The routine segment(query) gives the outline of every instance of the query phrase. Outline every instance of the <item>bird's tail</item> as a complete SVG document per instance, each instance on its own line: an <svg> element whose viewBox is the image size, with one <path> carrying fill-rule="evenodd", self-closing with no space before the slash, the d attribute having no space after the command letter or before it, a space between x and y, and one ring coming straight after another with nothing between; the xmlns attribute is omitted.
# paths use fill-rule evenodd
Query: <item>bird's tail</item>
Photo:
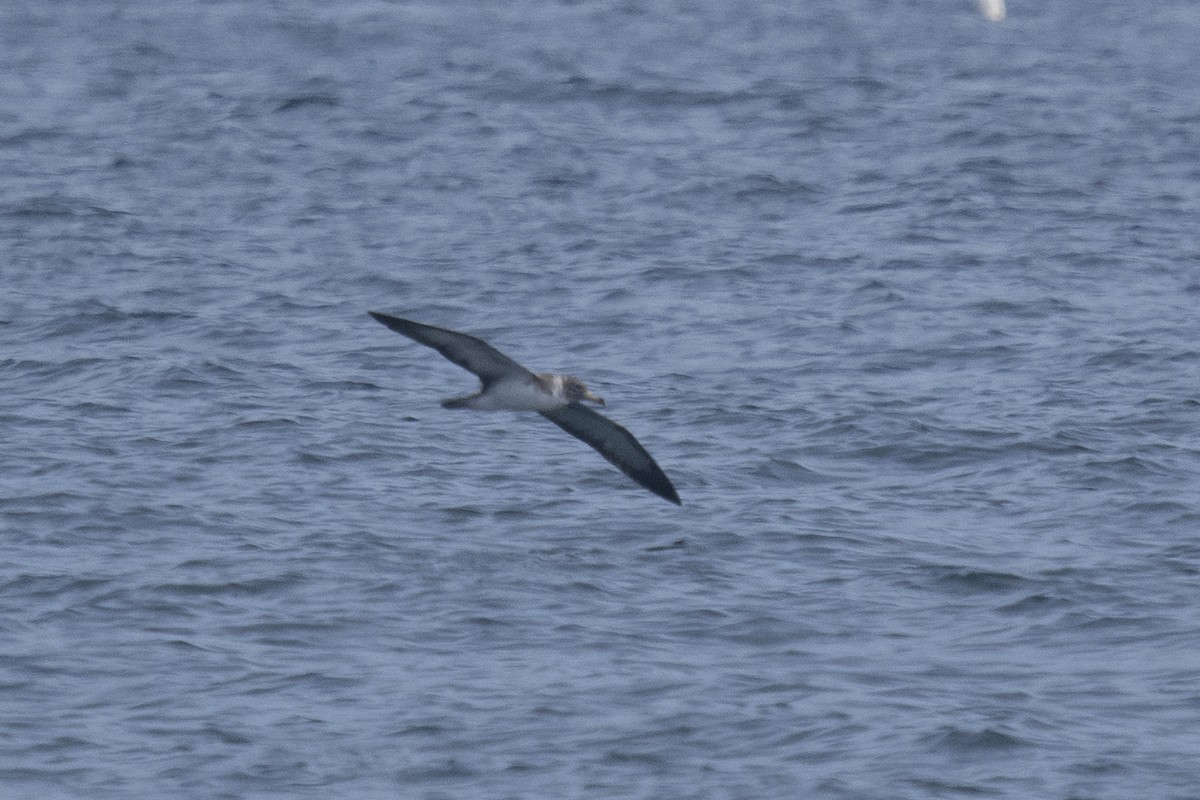
<svg viewBox="0 0 1200 800"><path fill-rule="evenodd" d="M443 400L441 404L443 408L454 409L471 408L475 395L470 396L451 398Z"/></svg>

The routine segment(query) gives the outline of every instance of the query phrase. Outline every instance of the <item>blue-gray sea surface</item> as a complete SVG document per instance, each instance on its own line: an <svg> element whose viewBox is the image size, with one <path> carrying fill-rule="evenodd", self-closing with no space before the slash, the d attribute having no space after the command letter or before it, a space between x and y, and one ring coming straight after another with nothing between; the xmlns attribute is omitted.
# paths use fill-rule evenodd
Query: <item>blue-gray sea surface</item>
<svg viewBox="0 0 1200 800"><path fill-rule="evenodd" d="M969 0L813 0L809 2L155 2L0 5L0 789L4 800L79 798L817 798L1190 799L1200 797L1200 10L1194 0L1018 2L995 24ZM477 334L532 368L579 374L664 466L685 502L678 508L641 489L587 447L533 414L448 412L437 401L473 390L474 376L367 317L370 308Z"/></svg>

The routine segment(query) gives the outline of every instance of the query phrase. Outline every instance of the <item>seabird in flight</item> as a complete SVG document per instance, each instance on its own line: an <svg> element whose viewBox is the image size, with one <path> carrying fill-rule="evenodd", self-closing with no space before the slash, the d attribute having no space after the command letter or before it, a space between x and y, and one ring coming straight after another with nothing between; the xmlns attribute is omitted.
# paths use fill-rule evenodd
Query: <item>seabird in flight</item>
<svg viewBox="0 0 1200 800"><path fill-rule="evenodd" d="M442 402L443 407L454 409L536 411L573 436L585 442L637 483L662 498L681 506L678 495L670 480L646 450L626 428L583 405L587 401L603 406L606 401L589 391L583 382L575 377L551 373L535 374L483 341L472 336L376 312L368 312L378 321L389 328L435 350L452 362L478 376L481 382L481 389L474 395L448 399Z"/></svg>

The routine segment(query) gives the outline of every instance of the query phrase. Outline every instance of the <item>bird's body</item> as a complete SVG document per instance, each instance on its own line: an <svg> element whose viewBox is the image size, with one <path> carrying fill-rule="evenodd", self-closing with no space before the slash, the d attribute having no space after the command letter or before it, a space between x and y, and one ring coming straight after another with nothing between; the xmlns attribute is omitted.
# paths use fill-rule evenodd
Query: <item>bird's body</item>
<svg viewBox="0 0 1200 800"><path fill-rule="evenodd" d="M498 380L475 395L445 400L442 405L447 408L462 408L487 411L505 410L512 411L550 411L564 406L571 402L564 392L564 379L570 377L554 374L531 374L527 376L518 376Z"/></svg>
<svg viewBox="0 0 1200 800"><path fill-rule="evenodd" d="M376 320L395 331L435 349L450 361L477 375L481 383L480 391L473 395L444 400L442 406L450 409L536 411L572 435L588 444L635 481L652 492L676 504L681 504L675 489L656 462L628 430L585 406L584 401L605 406L605 401L590 391L583 382L572 376L548 373L535 374L476 337L376 312L369 312Z"/></svg>

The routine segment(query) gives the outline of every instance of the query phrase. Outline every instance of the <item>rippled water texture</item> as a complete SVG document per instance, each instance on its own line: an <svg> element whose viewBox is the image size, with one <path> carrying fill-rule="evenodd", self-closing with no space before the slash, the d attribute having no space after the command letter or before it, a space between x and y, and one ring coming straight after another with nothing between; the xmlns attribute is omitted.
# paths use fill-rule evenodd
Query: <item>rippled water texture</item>
<svg viewBox="0 0 1200 800"><path fill-rule="evenodd" d="M1200 9L1192 1L1009 3L1004 22L987 21L974 0L805 2L153 3L4 4L0 19L0 773L3 798L876 798L1195 798L1200 790L1200 233ZM370 320L368 308L478 334L531 368L579 374L662 464L685 502L680 509L639 488L593 452L537 416L444 411L437 400L472 390L474 377Z"/></svg>

